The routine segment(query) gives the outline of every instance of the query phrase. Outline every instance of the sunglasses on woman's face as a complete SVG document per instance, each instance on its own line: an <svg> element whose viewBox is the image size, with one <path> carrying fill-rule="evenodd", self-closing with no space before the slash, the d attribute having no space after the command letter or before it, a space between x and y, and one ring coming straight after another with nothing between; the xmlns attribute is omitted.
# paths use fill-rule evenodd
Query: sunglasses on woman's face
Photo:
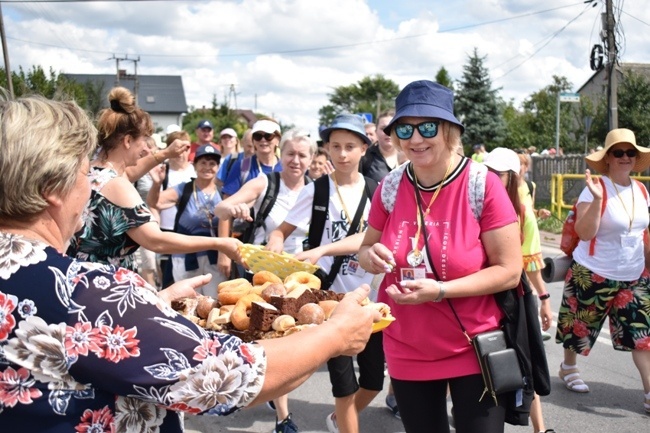
<svg viewBox="0 0 650 433"><path fill-rule="evenodd" d="M424 138L432 138L436 136L438 131L439 121L426 121L428 122L423 122L416 125L401 123L396 124L394 128L398 138L404 140L411 138L416 128L420 134Z"/></svg>
<svg viewBox="0 0 650 433"><path fill-rule="evenodd" d="M264 139L267 141L271 141L276 135L271 133L257 132L252 135L252 136L255 141L262 141L260 140Z"/></svg>
<svg viewBox="0 0 650 433"><path fill-rule="evenodd" d="M610 152L616 158L621 158L625 155L630 158L636 157L638 154L638 150L634 149L628 149L624 150L620 149L616 149Z"/></svg>

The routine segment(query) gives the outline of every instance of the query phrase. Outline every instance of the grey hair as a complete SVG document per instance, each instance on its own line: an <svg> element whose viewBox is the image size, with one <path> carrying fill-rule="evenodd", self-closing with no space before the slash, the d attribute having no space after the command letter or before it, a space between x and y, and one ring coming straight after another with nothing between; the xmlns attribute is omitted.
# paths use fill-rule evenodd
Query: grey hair
<svg viewBox="0 0 650 433"><path fill-rule="evenodd" d="M311 138L309 133L303 130L297 129L290 129L283 134L280 140L279 148L281 153L283 151L284 147L287 142L298 142L302 141L309 144L309 153L312 158L316 151L317 147L317 143Z"/></svg>
<svg viewBox="0 0 650 433"><path fill-rule="evenodd" d="M5 97L0 97L0 175L0 219L18 219L31 220L49 206L45 197L51 194L65 196L71 192L83 163L97 149L97 130L85 112L73 101L55 101L46 99L40 96L30 96L10 101Z"/></svg>

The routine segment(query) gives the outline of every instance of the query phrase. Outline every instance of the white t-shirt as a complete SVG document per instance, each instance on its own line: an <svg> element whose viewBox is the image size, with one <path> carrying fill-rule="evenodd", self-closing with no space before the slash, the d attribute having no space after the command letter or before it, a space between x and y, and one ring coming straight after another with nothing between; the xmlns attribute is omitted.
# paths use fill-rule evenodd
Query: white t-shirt
<svg viewBox="0 0 650 433"><path fill-rule="evenodd" d="M189 164L187 168L183 170L174 170L170 169L167 174L168 178L167 189L172 188L181 183L186 183L197 176L193 165ZM160 212L160 229L173 230L177 211L177 206L173 206Z"/></svg>
<svg viewBox="0 0 650 433"><path fill-rule="evenodd" d="M349 227L349 223L335 186L330 176L329 185L329 194L330 198L327 218L322 235L321 245L329 244L346 237ZM374 275L364 271L359 264L357 254L345 256L341 267L330 289L338 293L345 293L353 290L362 284L370 284ZM310 183L303 188L297 200L296 204L286 217L287 222L307 232L311 223L312 207L314 196L314 183ZM365 188L365 179L361 175L359 181L353 185L338 187L347 208L350 213L349 218L353 219ZM324 256L316 263L328 272L334 262L334 257ZM370 199L367 199L363 215L363 230L367 229L367 223L370 206ZM371 300L376 300L376 291L372 291Z"/></svg>
<svg viewBox="0 0 650 433"><path fill-rule="evenodd" d="M280 177L280 185L278 195L275 199L275 204L271 204L272 207L262 226L255 232L254 245L260 245L267 241L267 234L277 228L286 218L289 212L294 206L299 196L301 190L291 190L285 185L284 181ZM297 227L289 237L284 241L284 251L290 254L295 254L303 250L303 241L306 237L306 232L303 228ZM264 189L254 204L254 208L255 214L259 213L259 210L267 190L269 186L268 181L268 176L262 176L265 183Z"/></svg>
<svg viewBox="0 0 650 433"><path fill-rule="evenodd" d="M620 200L612 182L608 177L603 176L607 194L607 199L605 211L601 218L600 225L596 236L596 240L593 257L589 255L590 241L580 241L573 254L574 260L599 275L617 281L634 281L642 274L645 264L644 257L643 232L648 226L649 221L648 208L648 202L636 181L632 180L631 185L627 186L615 185L620 195ZM585 187L578 199L578 203L584 202L589 203L593 201L593 194ZM630 221L629 217L633 210L632 201L632 192L634 196L634 208L632 230L628 233Z"/></svg>

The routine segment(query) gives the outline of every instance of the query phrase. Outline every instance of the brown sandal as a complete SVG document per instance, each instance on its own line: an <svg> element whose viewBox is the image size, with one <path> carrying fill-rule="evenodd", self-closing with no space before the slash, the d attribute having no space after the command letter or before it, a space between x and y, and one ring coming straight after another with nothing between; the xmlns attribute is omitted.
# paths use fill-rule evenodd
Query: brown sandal
<svg viewBox="0 0 650 433"><path fill-rule="evenodd" d="M567 369L563 369L561 364L559 374L560 379L564 382L566 388L571 391L579 393L585 393L589 392L589 388L587 384L581 379L579 369L577 368Z"/></svg>

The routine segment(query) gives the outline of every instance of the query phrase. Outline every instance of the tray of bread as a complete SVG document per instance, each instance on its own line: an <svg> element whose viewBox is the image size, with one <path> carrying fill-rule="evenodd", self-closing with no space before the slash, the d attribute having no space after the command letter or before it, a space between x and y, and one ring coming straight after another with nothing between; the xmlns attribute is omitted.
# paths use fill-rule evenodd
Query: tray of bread
<svg viewBox="0 0 650 433"><path fill-rule="evenodd" d="M320 267L309 263L296 260L292 255L285 253L279 254L265 249L261 246L249 244L243 244L240 249L243 262L252 272L266 271L270 272L283 279L296 272L303 271L312 274Z"/></svg>
<svg viewBox="0 0 650 433"><path fill-rule="evenodd" d="M224 282L219 285L217 299L202 295L192 298L184 298L172 302L172 308L203 328L235 335L245 341L283 337L312 326L317 326L327 320L344 295L327 290L320 290L320 280L312 274L302 271L292 273L283 279L269 271L261 271L254 274L252 283L243 278L236 279ZM367 298L364 307L377 309L382 315L382 320L373 324L373 332L381 331L395 320L390 313L390 309L386 304L370 302Z"/></svg>

